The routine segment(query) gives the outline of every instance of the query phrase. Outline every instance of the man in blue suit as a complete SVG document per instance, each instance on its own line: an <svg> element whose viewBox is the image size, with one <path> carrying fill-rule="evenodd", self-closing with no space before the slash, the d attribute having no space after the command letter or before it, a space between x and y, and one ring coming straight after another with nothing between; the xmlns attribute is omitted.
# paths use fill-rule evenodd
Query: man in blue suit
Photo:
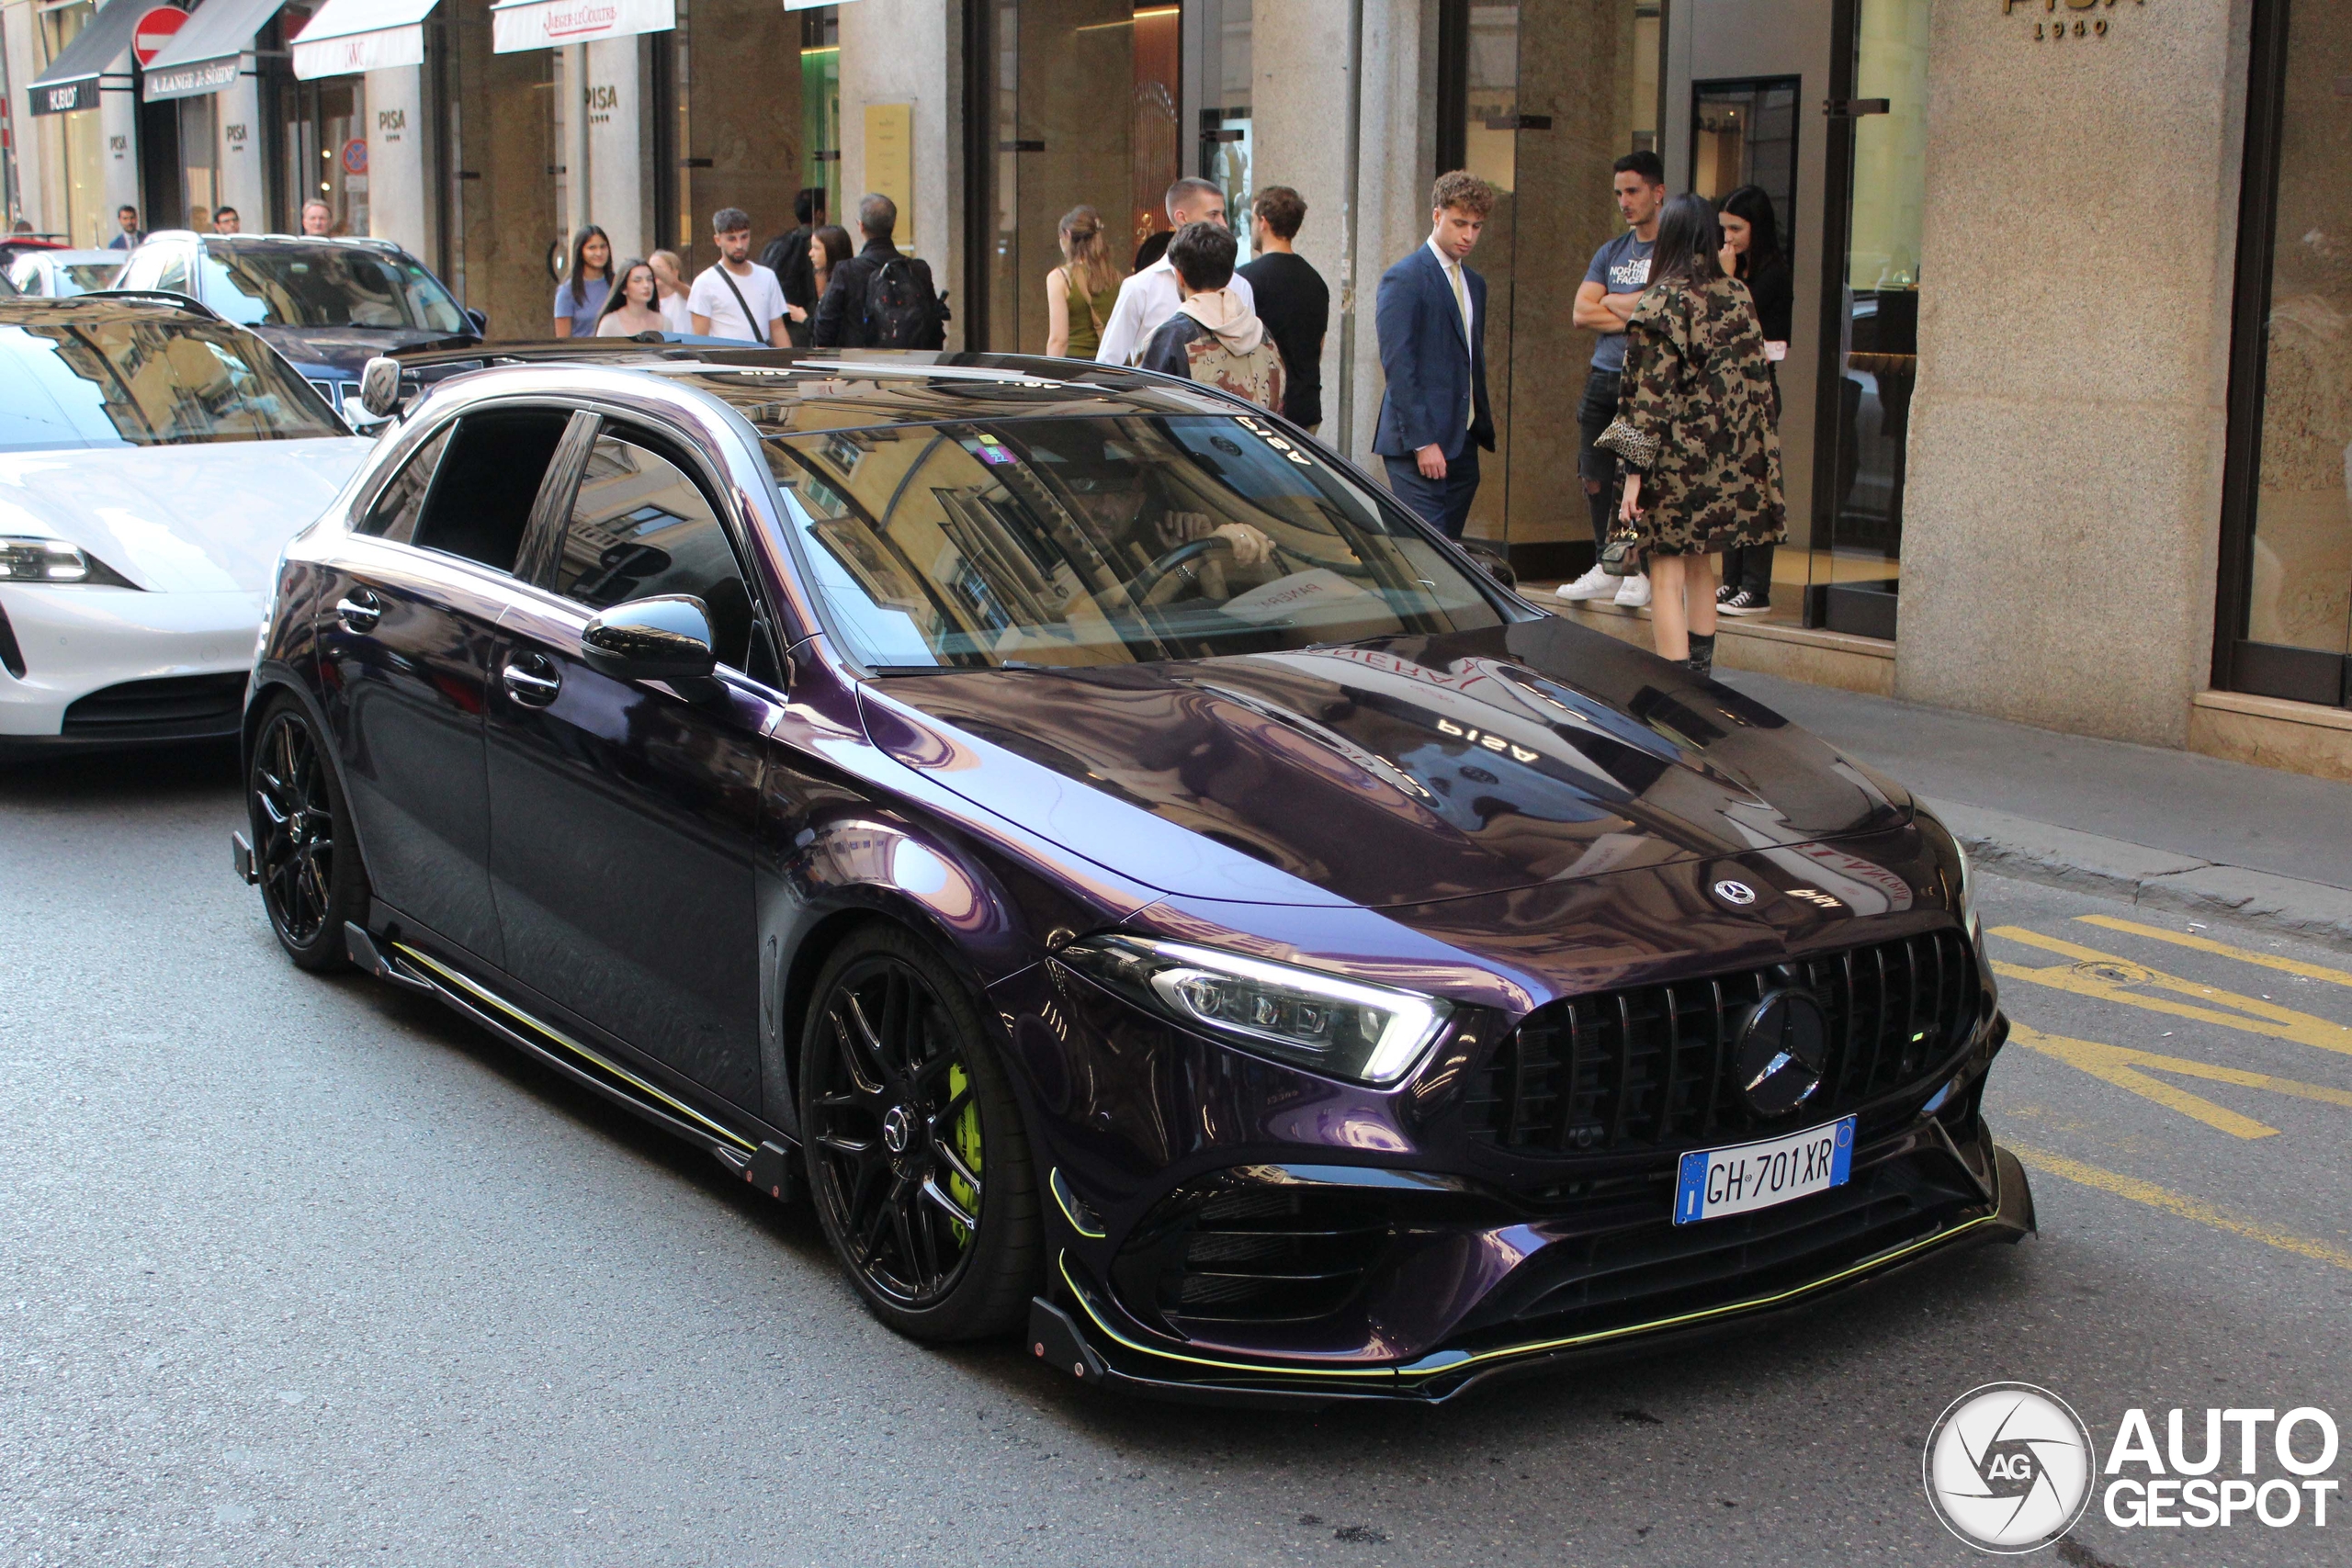
<svg viewBox="0 0 2352 1568"><path fill-rule="evenodd" d="M1386 380L1373 447L1385 460L1392 493L1453 539L1462 536L1479 479L1478 448L1495 449L1483 344L1487 304L1486 282L1464 265L1497 199L1491 185L1457 170L1440 176L1432 191L1432 231L1427 243L1385 273L1377 292L1375 318L1381 362Z"/></svg>

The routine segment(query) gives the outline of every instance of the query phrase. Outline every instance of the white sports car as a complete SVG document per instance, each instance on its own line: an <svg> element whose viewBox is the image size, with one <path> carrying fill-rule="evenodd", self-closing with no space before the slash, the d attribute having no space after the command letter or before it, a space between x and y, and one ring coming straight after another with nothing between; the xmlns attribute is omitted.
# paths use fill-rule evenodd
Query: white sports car
<svg viewBox="0 0 2352 1568"><path fill-rule="evenodd" d="M273 565L284 542L326 509L373 445L354 435L313 389L259 338L195 305L103 294L68 299L0 299L0 761L66 750L233 736Z"/></svg>

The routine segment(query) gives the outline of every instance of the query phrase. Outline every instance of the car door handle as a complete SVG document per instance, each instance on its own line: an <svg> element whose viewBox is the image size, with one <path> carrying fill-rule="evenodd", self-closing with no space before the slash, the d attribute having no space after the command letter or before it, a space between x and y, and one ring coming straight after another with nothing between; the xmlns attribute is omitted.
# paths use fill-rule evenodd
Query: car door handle
<svg viewBox="0 0 2352 1568"><path fill-rule="evenodd" d="M382 618L382 605L377 595L363 587L354 587L335 604L335 613L345 626L354 633L363 634L372 631Z"/></svg>
<svg viewBox="0 0 2352 1568"><path fill-rule="evenodd" d="M549 706L560 693L561 682L550 660L540 655L526 655L517 657L505 664L502 671L503 682L510 699L521 705L537 707Z"/></svg>

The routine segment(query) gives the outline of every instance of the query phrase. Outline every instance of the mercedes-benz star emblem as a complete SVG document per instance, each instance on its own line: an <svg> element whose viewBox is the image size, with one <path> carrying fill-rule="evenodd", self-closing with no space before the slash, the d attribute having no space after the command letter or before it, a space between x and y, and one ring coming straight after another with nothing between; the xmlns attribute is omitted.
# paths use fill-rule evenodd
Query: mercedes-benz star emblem
<svg viewBox="0 0 2352 1568"><path fill-rule="evenodd" d="M1757 896L1753 888L1739 880L1725 879L1715 883L1712 890L1726 903L1738 907L1745 907L1754 903Z"/></svg>
<svg viewBox="0 0 2352 1568"><path fill-rule="evenodd" d="M1807 991L1782 988L1765 994L1750 1011L1739 1033L1734 1062L1735 1077L1748 1105L1758 1115L1769 1118L1785 1115L1808 1102L1821 1088L1827 1059L1828 1021L1818 1001Z"/></svg>
<svg viewBox="0 0 2352 1568"><path fill-rule="evenodd" d="M911 1119L904 1106L894 1106L885 1115L881 1127L883 1140L889 1152L894 1155L905 1154L910 1141L911 1130Z"/></svg>

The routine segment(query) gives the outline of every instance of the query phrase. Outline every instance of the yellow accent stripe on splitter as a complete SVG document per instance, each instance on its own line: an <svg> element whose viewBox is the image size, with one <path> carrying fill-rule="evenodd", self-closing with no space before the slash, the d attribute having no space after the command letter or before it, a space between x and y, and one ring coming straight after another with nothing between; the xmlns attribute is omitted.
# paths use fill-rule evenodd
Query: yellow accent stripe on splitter
<svg viewBox="0 0 2352 1568"><path fill-rule="evenodd" d="M516 1008L459 973L404 943L394 942L391 945L404 956L423 965L484 1003L564 1047L569 1051L747 1152L755 1152L755 1145L582 1043Z"/></svg>
<svg viewBox="0 0 2352 1568"><path fill-rule="evenodd" d="M1057 1267L1081 1307L1102 1331L1121 1345L1143 1354L1217 1370L1241 1372L1258 1376L1299 1374L1329 1377L1387 1379L1396 1375L1396 1369L1389 1367L1358 1368L1321 1368L1259 1365L1194 1356L1151 1348L1127 1337L1102 1318L1083 1289L1069 1273L1066 1253L1057 1256Z"/></svg>
<svg viewBox="0 0 2352 1568"><path fill-rule="evenodd" d="M1743 1313L1765 1310L1891 1265L1910 1255L1948 1243L2000 1217L1997 1209L1965 1224L1865 1259L1835 1273L1778 1292L1688 1314L1585 1334L1471 1353L1438 1366L1342 1369L1282 1364L1252 1364L1202 1358L1157 1348L1128 1338L1103 1319L1068 1269L1066 1254L1057 1260L1064 1279L1083 1309L1102 1331L1122 1345L1146 1355L1255 1376L1364 1377L1423 1378L1449 1374L1487 1362L1577 1348L1637 1335L1692 1325Z"/></svg>
<svg viewBox="0 0 2352 1568"><path fill-rule="evenodd" d="M1067 1183L1059 1168L1056 1168L1049 1175L1048 1188L1057 1204L1073 1228L1081 1235L1091 1239L1103 1239L1108 1233L1104 1231L1090 1229L1080 1221L1065 1194Z"/></svg>

